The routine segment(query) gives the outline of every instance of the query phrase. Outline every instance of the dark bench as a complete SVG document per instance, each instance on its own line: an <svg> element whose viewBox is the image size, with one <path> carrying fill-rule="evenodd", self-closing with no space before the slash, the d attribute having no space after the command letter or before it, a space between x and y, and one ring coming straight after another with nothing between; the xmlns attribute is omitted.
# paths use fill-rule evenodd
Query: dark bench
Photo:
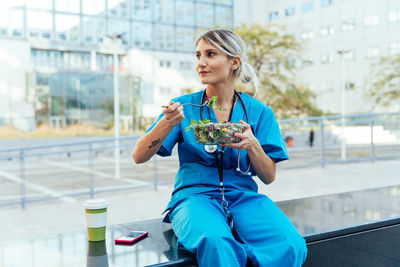
<svg viewBox="0 0 400 267"><path fill-rule="evenodd" d="M400 185L382 188L278 202L277 205L283 210L306 240L308 248L308 256L304 266L328 267L332 266L375 266L396 267L400 266ZM55 266L86 266L90 267L125 266L196 266L195 256L177 248L177 239L172 230L170 224L162 223L160 218L152 220L107 226L106 242L88 242L86 228L79 231L63 233L26 240L0 243L0 251L4 251L3 260L7 266L24 266L33 264L39 266L48 266L50 261ZM149 237L132 246L114 245L114 239L130 230L144 230L149 232ZM7 263L21 260L20 264L7 265ZM16 255L31 255L28 257L16 257Z"/></svg>
<svg viewBox="0 0 400 267"><path fill-rule="evenodd" d="M277 204L291 220L306 240L308 249L308 255L304 266L400 266L400 214L400 186L393 186L376 189L366 190L308 198L278 202ZM176 238L169 224L161 223L161 220L152 220L147 222L127 224L125 226L131 229L149 229L150 236L155 240L162 243L165 248L163 252L167 261L147 266L196 266L196 261L194 255L176 248Z"/></svg>

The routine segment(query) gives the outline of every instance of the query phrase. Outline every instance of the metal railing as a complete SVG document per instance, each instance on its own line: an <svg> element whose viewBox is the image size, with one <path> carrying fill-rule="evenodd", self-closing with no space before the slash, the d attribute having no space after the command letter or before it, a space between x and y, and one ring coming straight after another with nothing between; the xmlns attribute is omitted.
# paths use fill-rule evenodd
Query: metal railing
<svg viewBox="0 0 400 267"><path fill-rule="evenodd" d="M99 138L87 141L71 142L4 149L0 150L0 183L4 189L0 199L0 206L20 204L23 209L29 203L55 199L70 202L72 197L87 195L91 198L100 193L134 189L142 187L152 187L157 190L158 185L173 183L178 164L178 158L175 149L172 157L167 158L155 157L149 162L139 165L134 164L130 155L138 137L120 137L116 143L114 138ZM323 167L327 164L343 162L366 161L400 157L400 113L356 114L346 116L346 127L344 133L340 127L342 118L338 116L327 116L279 121L284 138L291 137L293 142L287 145L290 160L277 165L281 168L293 168L316 165ZM114 164L114 150L119 152L123 156L118 166ZM310 129L314 129L314 142L312 147L307 142ZM116 167L121 177L114 176ZM343 157L343 145L345 145L345 157ZM115 144L120 144L116 150Z"/></svg>

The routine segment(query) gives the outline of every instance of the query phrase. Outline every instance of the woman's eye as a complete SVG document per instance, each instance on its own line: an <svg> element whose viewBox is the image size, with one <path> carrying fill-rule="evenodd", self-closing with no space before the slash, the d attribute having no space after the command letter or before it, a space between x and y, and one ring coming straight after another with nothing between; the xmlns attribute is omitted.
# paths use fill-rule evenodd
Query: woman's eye
<svg viewBox="0 0 400 267"><path fill-rule="evenodd" d="M208 56L213 57L211 56L215 56L215 53L214 52L210 52L209 51Z"/></svg>

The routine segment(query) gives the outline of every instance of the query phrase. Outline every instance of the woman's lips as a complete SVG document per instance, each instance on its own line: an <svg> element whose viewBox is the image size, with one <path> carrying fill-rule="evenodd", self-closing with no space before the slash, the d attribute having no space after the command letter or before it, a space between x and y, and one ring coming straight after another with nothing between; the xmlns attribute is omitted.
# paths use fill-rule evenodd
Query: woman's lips
<svg viewBox="0 0 400 267"><path fill-rule="evenodd" d="M208 74L210 72L202 71L198 74L203 75Z"/></svg>

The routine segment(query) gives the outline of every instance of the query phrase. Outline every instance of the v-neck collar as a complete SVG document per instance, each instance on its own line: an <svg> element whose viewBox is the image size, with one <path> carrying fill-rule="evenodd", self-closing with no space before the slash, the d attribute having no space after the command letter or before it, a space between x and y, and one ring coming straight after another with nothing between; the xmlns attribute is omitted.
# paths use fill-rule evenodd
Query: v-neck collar
<svg viewBox="0 0 400 267"><path fill-rule="evenodd" d="M230 121L236 123L236 122L239 123L242 118L243 120L244 112L244 107L239 108L241 107L238 106L242 106L240 102L239 104L240 100L239 97L236 97L236 102L233 107L231 119ZM208 114L209 112L209 119L213 122L219 123L217 122L219 122L213 109L209 107L206 104L207 112ZM203 113L203 119L207 119L206 116L204 116L206 110L204 110ZM207 97L206 90L205 88L204 93L205 97ZM242 116L238 115L243 112ZM200 97L202 98L203 94L202 93ZM242 110L238 111L238 108ZM200 99L200 102L203 100L201 99ZM204 104L202 103L200 103L200 104Z"/></svg>

